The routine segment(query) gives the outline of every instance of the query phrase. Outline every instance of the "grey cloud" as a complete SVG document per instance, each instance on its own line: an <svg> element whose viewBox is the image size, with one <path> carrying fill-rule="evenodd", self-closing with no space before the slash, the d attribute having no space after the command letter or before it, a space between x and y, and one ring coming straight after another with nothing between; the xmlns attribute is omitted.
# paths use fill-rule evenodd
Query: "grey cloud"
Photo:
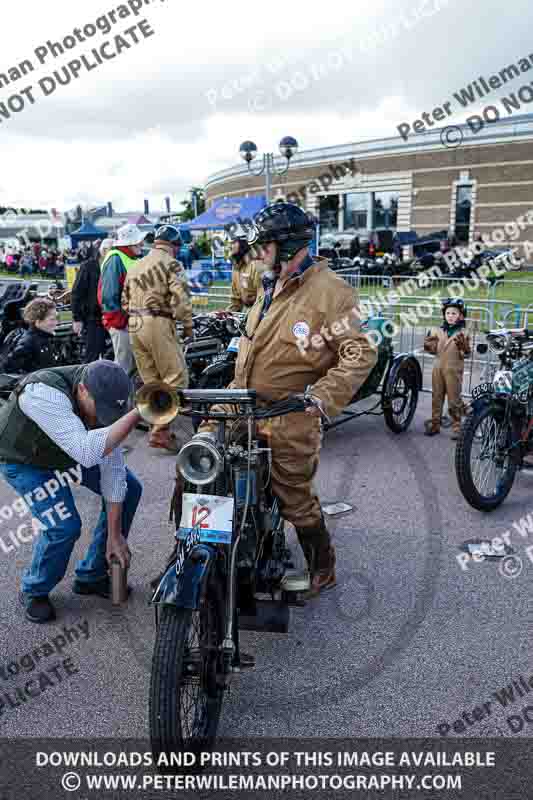
<svg viewBox="0 0 533 800"><path fill-rule="evenodd" d="M177 142L195 143L204 137L206 121L214 111L230 115L244 113L317 114L334 111L351 115L366 110L374 110L385 96L402 95L416 114L430 109L450 98L453 92L479 75L491 74L533 49L528 39L533 13L526 0L518 0L504 17L495 0L483 4L483 18L479 18L475 7L466 7L457 0L448 0L441 11L407 29L401 21L412 19L413 7L420 7L422 0L413 4L396 4L372 26L344 32L337 43L330 41L312 49L301 50L296 39L286 66L271 41L258 53L256 62L246 65L209 64L162 66L161 74L138 75L135 81L111 84L90 98L64 98L61 86L49 99L38 95L38 102L4 125L12 132L31 135L37 139L68 139L89 138L93 141L110 142L126 138L157 125ZM438 0L428 0L425 8L430 10ZM360 40L370 45L369 49L360 49ZM80 81L91 81L91 75L82 75ZM375 48L367 37L375 35ZM394 26L400 33L394 38Z"/></svg>

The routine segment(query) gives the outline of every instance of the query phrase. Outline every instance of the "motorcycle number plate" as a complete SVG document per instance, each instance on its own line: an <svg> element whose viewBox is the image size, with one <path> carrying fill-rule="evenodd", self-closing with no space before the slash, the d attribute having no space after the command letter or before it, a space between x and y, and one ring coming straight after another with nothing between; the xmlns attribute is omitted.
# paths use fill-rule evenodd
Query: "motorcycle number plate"
<svg viewBox="0 0 533 800"><path fill-rule="evenodd" d="M227 349L230 352L238 352L239 347L239 343L240 337L233 337L230 342Z"/></svg>
<svg viewBox="0 0 533 800"><path fill-rule="evenodd" d="M484 382L473 388L472 392L472 396L473 400L475 400L484 395L493 393L493 386L492 382Z"/></svg>
<svg viewBox="0 0 533 800"><path fill-rule="evenodd" d="M234 502L232 497L216 496L188 493L183 493L183 500L181 524L177 534L178 539L185 540L195 530L199 537L198 541L209 543L224 544L230 544L232 539Z"/></svg>

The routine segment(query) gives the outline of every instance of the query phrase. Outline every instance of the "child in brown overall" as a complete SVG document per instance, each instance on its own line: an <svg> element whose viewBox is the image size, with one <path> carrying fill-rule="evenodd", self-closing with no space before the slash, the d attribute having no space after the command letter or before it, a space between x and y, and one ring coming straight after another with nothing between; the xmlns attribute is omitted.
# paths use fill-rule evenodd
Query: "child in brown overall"
<svg viewBox="0 0 533 800"><path fill-rule="evenodd" d="M456 440L459 436L461 421L465 408L461 397L464 368L464 359L471 354L470 339L465 330L466 306L461 298L449 298L443 301L442 308L444 322L441 328L430 330L424 341L424 350L436 356L432 374L432 418L425 422L425 435L432 436L440 433L441 419L445 396L448 395L448 408L452 423L452 439Z"/></svg>

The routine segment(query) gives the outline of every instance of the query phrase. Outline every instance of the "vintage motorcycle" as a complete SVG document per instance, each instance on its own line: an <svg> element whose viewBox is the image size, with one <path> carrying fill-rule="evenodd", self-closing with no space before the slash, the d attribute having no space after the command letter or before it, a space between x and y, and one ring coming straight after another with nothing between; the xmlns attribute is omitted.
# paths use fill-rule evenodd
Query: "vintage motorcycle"
<svg viewBox="0 0 533 800"><path fill-rule="evenodd" d="M455 469L460 490L469 504L477 510L489 512L501 506L512 488L517 471L524 466L524 456L533 452L533 331L526 329L502 329L488 332L486 344L479 344L476 349L480 353L485 353L489 350L497 355L499 366L490 380L485 380L472 390L472 408L462 427L455 454Z"/></svg>
<svg viewBox="0 0 533 800"><path fill-rule="evenodd" d="M217 316L213 314L202 314L193 316L193 327L194 335L192 340L186 343L184 350L185 359L188 368L191 388L225 388L233 379L236 359L238 351L238 341L241 334L241 327L246 314L235 312L225 312L224 316Z"/></svg>
<svg viewBox="0 0 533 800"><path fill-rule="evenodd" d="M25 328L22 315L24 307L38 295L38 284L27 281L7 281L1 286L0 303L0 347L12 347L16 338Z"/></svg>
<svg viewBox="0 0 533 800"><path fill-rule="evenodd" d="M256 431L258 421L303 410L314 400L303 394L266 406L260 406L254 390L186 390L179 393L179 402L201 406L203 417L217 421L217 434L199 434L182 447L177 459L177 476L172 511L176 526L177 547L153 595L157 629L152 667L149 710L151 743L156 759L160 753L195 752L213 748L222 706L234 672L240 670L239 629L279 633L288 632L290 604L302 604L301 595L310 585L309 575L293 570L278 503L271 490L271 452ZM168 421L176 416L176 399L164 384L145 385L138 396L137 405L146 421ZM230 405L231 412L213 410L214 405Z"/></svg>

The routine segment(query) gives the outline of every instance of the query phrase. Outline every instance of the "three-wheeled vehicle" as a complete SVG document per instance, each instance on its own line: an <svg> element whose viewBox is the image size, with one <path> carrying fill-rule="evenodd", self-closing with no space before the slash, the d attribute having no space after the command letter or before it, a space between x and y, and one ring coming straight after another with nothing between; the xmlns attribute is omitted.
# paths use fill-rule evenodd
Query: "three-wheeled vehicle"
<svg viewBox="0 0 533 800"><path fill-rule="evenodd" d="M352 399L350 404L339 417L325 424L326 430L336 427L348 421L363 415L383 415L388 428L395 433L401 433L407 430L416 412L419 392L422 387L422 372L419 362L413 353L407 352L396 354L390 334L390 321L382 317L372 317L362 323L361 329L378 345L378 360L365 382ZM360 411L354 411L352 406L372 396L376 396L376 402L371 408Z"/></svg>

